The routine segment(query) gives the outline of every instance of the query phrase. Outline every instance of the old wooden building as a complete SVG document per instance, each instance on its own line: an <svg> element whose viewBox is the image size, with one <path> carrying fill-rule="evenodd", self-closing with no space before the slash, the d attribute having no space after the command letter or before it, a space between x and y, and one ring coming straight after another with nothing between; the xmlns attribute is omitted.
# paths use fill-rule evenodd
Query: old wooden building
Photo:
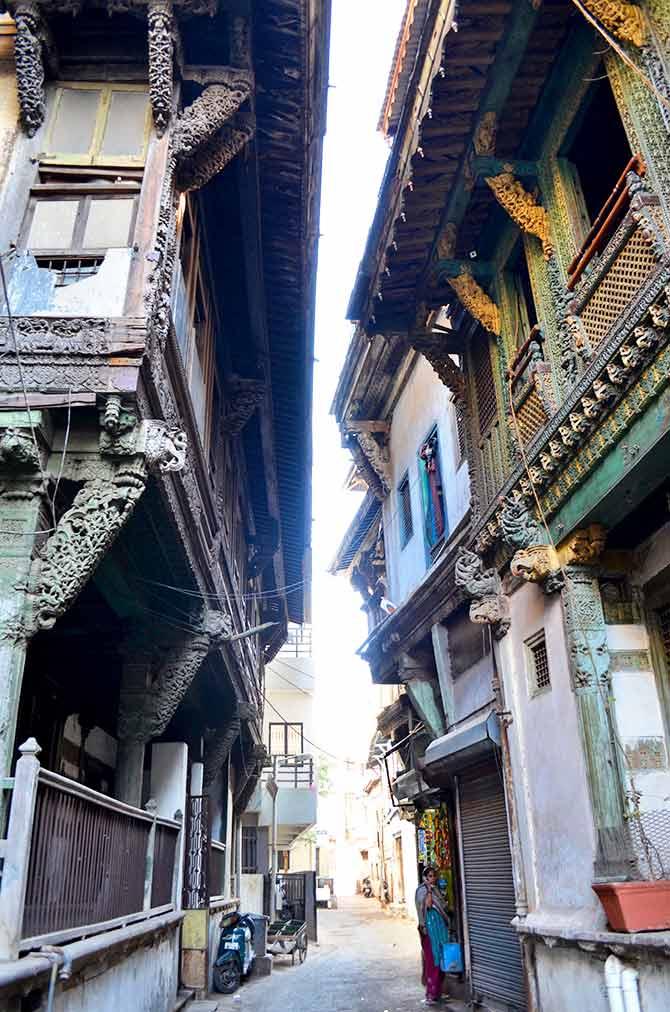
<svg viewBox="0 0 670 1012"><path fill-rule="evenodd" d="M310 424L314 297L321 157L327 80L329 0L153 0L127 3L41 1L10 4L0 23L0 746L7 826L0 900L0 1004L31 992L32 1009L45 997L51 963L34 952L47 942L65 947L57 957L73 974L58 1008L171 1009L178 988L176 951L181 926L183 985L206 989L209 944L238 887L241 818L263 767L264 666L280 650L290 622L303 623L309 610Z"/></svg>
<svg viewBox="0 0 670 1012"><path fill-rule="evenodd" d="M464 950L466 990L485 1007L544 1010L622 1008L664 1009L668 1001L668 883L670 878L668 733L670 728L668 438L670 297L670 23L666 4L591 0L409 1L380 123L391 144L388 166L349 309L355 328L333 407L367 495L333 566L349 571L370 618L370 635L361 650L377 683L394 686L407 705L392 703L379 716L392 755L398 742L404 765L395 780L396 801L417 814L446 804L452 847L444 866Z"/></svg>

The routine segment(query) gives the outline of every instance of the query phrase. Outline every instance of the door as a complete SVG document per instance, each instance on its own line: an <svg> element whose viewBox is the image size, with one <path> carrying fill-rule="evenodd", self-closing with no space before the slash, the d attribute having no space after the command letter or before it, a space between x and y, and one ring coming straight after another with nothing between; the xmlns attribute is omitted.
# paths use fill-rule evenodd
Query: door
<svg viewBox="0 0 670 1012"><path fill-rule="evenodd" d="M492 1008L527 1009L525 979L519 938L511 923L515 915L513 876L502 776L497 763L492 763L463 772L458 778L463 879L470 954L471 982L474 996L484 1004L490 1003Z"/></svg>

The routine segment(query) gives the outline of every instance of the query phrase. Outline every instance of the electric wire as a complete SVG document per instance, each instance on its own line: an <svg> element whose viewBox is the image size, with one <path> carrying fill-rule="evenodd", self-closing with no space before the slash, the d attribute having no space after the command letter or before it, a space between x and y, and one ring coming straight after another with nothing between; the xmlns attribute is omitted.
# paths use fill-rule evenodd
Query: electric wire
<svg viewBox="0 0 670 1012"><path fill-rule="evenodd" d="M336 755L328 750L320 746L303 734L303 740L314 747L319 752L338 762L341 762L348 766L357 765L356 760L344 758ZM291 723L276 707L267 697L263 692L263 697L266 703L285 724Z"/></svg>

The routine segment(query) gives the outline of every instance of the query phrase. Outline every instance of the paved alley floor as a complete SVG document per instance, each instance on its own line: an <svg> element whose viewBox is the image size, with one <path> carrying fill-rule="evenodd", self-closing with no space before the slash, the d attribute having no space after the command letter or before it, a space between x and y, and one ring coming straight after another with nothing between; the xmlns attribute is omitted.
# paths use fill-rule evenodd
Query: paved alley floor
<svg viewBox="0 0 670 1012"><path fill-rule="evenodd" d="M305 964L292 966L287 957L275 958L271 975L264 978L250 978L234 996L211 995L219 1002L220 1012L421 1012L424 993L421 985L419 943L416 927L408 921L383 914L376 900L358 897L341 900L338 910L319 910L319 945L311 943ZM459 1009L464 1006L445 1004L437 1007Z"/></svg>

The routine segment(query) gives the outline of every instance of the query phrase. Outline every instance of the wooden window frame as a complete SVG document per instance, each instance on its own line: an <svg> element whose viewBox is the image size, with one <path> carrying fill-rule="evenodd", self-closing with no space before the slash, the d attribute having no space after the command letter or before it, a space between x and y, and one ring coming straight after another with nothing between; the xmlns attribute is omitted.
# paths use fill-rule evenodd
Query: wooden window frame
<svg viewBox="0 0 670 1012"><path fill-rule="evenodd" d="M39 155L41 165L102 166L144 166L152 127L151 104L149 100L149 89L147 84L119 84L103 82L56 81L55 92L46 133L46 150ZM89 151L84 154L79 153L57 152L50 150L50 144L63 95L64 90L96 91L101 93ZM142 153L137 156L107 155L98 154L103 142L110 110L113 92L130 92L145 93L147 97Z"/></svg>
<svg viewBox="0 0 670 1012"><path fill-rule="evenodd" d="M123 248L121 247L84 247L83 241L92 199L108 200L133 198L134 204L130 220L126 248L132 245L139 204L140 188L138 184L121 184L112 192L110 188L84 184L51 188L46 191L39 184L32 188L19 239L19 248L28 249L37 256L59 258L93 257L110 248ZM52 201L70 201L78 203L71 246L58 248L48 247L28 247L28 240L37 204Z"/></svg>
<svg viewBox="0 0 670 1012"><path fill-rule="evenodd" d="M401 552L407 546L414 536L414 520L412 506L411 487L409 477L409 471L406 471L403 476L397 487L398 504L399 541ZM403 510L405 501L407 505L407 511Z"/></svg>
<svg viewBox="0 0 670 1012"><path fill-rule="evenodd" d="M275 721L268 724L268 750L271 757L284 756L295 756L304 754L304 726L303 722L295 721ZM281 752L275 752L272 747L273 739L273 728L283 727L284 741L284 750ZM288 751L289 737L289 729L299 729L300 739L300 752L294 753Z"/></svg>
<svg viewBox="0 0 670 1012"><path fill-rule="evenodd" d="M421 498L424 535L426 550L430 561L431 553L449 537L449 525L445 491L442 447L439 434L437 423L432 426L425 439L421 442L417 456L418 466L421 478ZM421 450L433 439L435 440L437 468L441 497L442 520L443 532L431 542L428 533L429 514L432 515L432 524L436 526L438 520L434 515L434 508L424 483L424 474L427 479L427 472L424 461L421 457Z"/></svg>

